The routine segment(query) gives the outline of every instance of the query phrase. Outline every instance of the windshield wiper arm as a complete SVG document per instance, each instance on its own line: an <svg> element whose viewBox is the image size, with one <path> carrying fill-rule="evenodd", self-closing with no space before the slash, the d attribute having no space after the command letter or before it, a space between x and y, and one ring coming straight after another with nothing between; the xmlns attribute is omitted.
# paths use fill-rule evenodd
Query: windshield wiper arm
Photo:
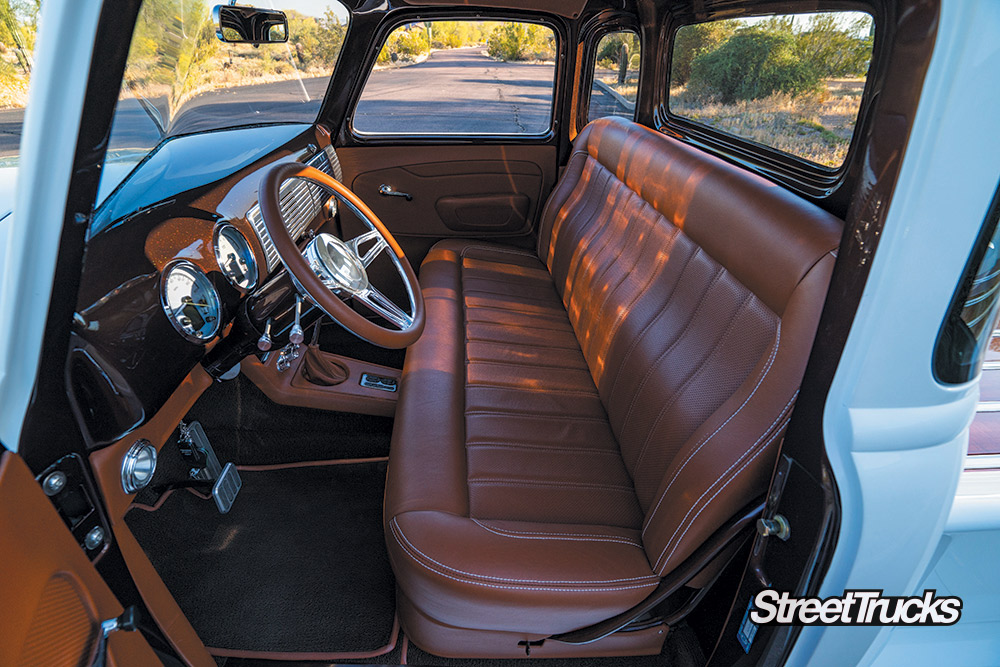
<svg viewBox="0 0 1000 667"><path fill-rule="evenodd" d="M127 82L128 87L134 98L139 104L154 124L159 134L158 140L162 140L167 134L160 112L147 98L137 91L137 87L133 83Z"/></svg>

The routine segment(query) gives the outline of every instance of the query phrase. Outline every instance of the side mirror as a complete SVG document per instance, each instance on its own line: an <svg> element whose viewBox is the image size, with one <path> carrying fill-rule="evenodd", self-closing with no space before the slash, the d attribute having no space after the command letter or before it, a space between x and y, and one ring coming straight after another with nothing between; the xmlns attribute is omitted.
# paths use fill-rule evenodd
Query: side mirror
<svg viewBox="0 0 1000 667"><path fill-rule="evenodd" d="M216 5L213 10L213 19L217 29L216 36L222 41L228 43L248 43L256 45L271 43L285 43L288 38L288 25L285 13L277 10L238 5Z"/></svg>

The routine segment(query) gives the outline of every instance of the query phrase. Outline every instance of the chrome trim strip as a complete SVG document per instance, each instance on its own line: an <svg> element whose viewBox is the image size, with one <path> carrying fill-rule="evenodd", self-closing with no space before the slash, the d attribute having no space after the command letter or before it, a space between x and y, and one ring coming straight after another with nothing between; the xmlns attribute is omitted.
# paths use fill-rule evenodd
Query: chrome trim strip
<svg viewBox="0 0 1000 667"><path fill-rule="evenodd" d="M977 404L976 413L989 413L1000 412L1000 401L982 401Z"/></svg>
<svg viewBox="0 0 1000 667"><path fill-rule="evenodd" d="M297 241L318 213L328 197L323 189L316 185L303 180L288 180L282 184L279 194L279 201L286 227L293 240ZM255 204L247 214L247 218L256 233L265 253L267 272L271 272L280 262L278 254L267 232L260 210L259 204ZM307 161L306 164L335 177L335 170L331 165L327 151L321 151Z"/></svg>

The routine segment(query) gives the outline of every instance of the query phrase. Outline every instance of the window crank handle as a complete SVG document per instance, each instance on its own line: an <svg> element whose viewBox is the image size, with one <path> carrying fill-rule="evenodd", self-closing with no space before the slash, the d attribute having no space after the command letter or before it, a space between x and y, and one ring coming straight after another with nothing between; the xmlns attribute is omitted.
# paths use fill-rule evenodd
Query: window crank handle
<svg viewBox="0 0 1000 667"><path fill-rule="evenodd" d="M413 198L411 194L396 191L393 187L387 184L382 184L378 190L379 194L384 196L399 197L404 197L408 201L412 201Z"/></svg>

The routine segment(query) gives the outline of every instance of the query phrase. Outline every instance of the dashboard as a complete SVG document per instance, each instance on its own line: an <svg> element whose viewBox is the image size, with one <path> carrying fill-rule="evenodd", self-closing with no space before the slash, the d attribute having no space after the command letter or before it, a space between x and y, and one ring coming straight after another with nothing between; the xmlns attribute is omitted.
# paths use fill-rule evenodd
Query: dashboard
<svg viewBox="0 0 1000 667"><path fill-rule="evenodd" d="M244 128L177 137L167 141L134 170L95 212L89 227L78 301L72 328L69 371L70 401L91 447L98 447L118 440L158 411L185 377L214 350L223 350L228 339L247 339L251 306L269 313L285 329L292 288L264 226L257 200L263 169L279 161L304 162L342 179L339 162L324 127L298 124ZM285 223L295 240L321 228L338 233L335 200L319 187L300 180L289 180L281 187L280 200Z"/></svg>

